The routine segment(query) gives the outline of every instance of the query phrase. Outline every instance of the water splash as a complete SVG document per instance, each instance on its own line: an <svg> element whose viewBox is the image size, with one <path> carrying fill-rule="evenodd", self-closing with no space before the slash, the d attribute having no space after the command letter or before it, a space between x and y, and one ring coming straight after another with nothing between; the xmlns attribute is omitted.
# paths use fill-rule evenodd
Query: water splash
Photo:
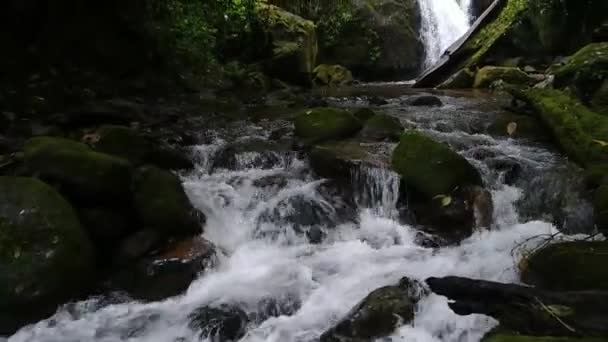
<svg viewBox="0 0 608 342"><path fill-rule="evenodd" d="M453 43L465 34L470 27L471 13L471 0L418 0L421 11L422 23L421 34L425 47L426 54L425 63L425 67L430 67L436 63L441 57L445 50Z"/></svg>

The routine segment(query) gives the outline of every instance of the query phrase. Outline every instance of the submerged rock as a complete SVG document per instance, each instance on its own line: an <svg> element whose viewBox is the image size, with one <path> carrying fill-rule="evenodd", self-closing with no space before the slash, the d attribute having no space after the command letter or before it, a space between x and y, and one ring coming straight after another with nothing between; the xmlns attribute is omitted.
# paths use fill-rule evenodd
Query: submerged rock
<svg viewBox="0 0 608 342"><path fill-rule="evenodd" d="M133 169L130 163L125 159L93 151L86 145L66 139L47 137L38 137L27 140L24 150L24 159L26 166L30 172L53 184L59 185L61 192L80 200L97 203L101 202L124 203L129 199Z"/></svg>
<svg viewBox="0 0 608 342"><path fill-rule="evenodd" d="M422 286L417 282L403 277L398 285L388 286L377 289L372 292L349 312L344 319L320 336L320 342L348 342L369 341L389 335L400 325L408 324L413 320L417 303L423 294Z"/></svg>
<svg viewBox="0 0 608 342"><path fill-rule="evenodd" d="M212 307L208 306L202 307L196 310L189 316L191 329L200 331L199 335L201 339L210 339L215 342L223 342L236 341L244 336L248 320L247 314L242 310L234 305L223 304L218 307Z"/></svg>
<svg viewBox="0 0 608 342"><path fill-rule="evenodd" d="M237 170L252 168L257 168L268 169L279 166L290 157L290 145L280 141L271 141L259 139L249 139L230 144L222 149L215 155L213 163L212 170L222 169Z"/></svg>
<svg viewBox="0 0 608 342"><path fill-rule="evenodd" d="M93 254L92 245L81 226L74 210L66 200L50 186L36 179L15 177L0 177L0 334L10 334L22 325L41 318L45 315L52 313L58 305L74 296L78 296L91 285L93 272Z"/></svg>
<svg viewBox="0 0 608 342"><path fill-rule="evenodd" d="M559 243L547 246L524 258L520 264L520 268L522 280L527 283L543 289L557 291L608 290L608 275L605 271L605 267L608 263L608 242L577 241Z"/></svg>
<svg viewBox="0 0 608 342"><path fill-rule="evenodd" d="M353 83L353 77L351 71L344 67L340 65L334 65L322 64L314 68L313 75L313 81L315 84L322 85L334 86L347 85Z"/></svg>
<svg viewBox="0 0 608 342"><path fill-rule="evenodd" d="M134 208L139 221L145 228L157 230L167 237L192 235L201 233L205 219L203 214L194 209L185 193L179 178L170 172L151 166L147 166L136 170L134 181Z"/></svg>
<svg viewBox="0 0 608 342"><path fill-rule="evenodd" d="M295 120L295 132L296 136L304 140L308 143L316 143L329 140L335 140L349 137L357 133L362 127L361 122L350 113L344 110L333 108L316 108L307 110L297 116Z"/></svg>
<svg viewBox="0 0 608 342"><path fill-rule="evenodd" d="M532 79L523 71L518 68L512 67L485 66L476 72L473 88L489 88L494 83L500 80L507 83L519 85L520 84L526 84L530 83Z"/></svg>
<svg viewBox="0 0 608 342"><path fill-rule="evenodd" d="M407 104L413 106L442 106L443 104L442 102L438 97L430 95L423 95L425 96L420 96L413 99L407 101Z"/></svg>
<svg viewBox="0 0 608 342"><path fill-rule="evenodd" d="M392 154L392 166L402 177L405 183L428 199L431 199L438 195L447 195L451 193L457 188L463 188L468 185L482 185L481 177L478 171L463 157L446 145L435 141L422 133L414 131L408 131L401 136L399 144Z"/></svg>

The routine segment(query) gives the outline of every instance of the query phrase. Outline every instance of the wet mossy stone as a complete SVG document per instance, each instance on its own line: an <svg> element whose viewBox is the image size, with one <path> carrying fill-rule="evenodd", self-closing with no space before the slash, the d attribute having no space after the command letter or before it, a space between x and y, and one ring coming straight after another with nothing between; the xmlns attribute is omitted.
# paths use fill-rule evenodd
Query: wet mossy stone
<svg viewBox="0 0 608 342"><path fill-rule="evenodd" d="M528 284L534 285L542 289L557 291L608 290L608 273L604 270L608 264L608 242L578 241L553 244L536 251L521 262L520 267L522 280Z"/></svg>
<svg viewBox="0 0 608 342"><path fill-rule="evenodd" d="M361 108L356 110L353 114L356 118L362 122L364 122L371 118L375 116L376 114L372 109L368 108Z"/></svg>
<svg viewBox="0 0 608 342"><path fill-rule="evenodd" d="M458 71L451 76L445 81L438 86L438 88L443 89L465 89L472 88L474 83L475 74L469 70L465 68Z"/></svg>
<svg viewBox="0 0 608 342"><path fill-rule="evenodd" d="M439 107L443 105L442 101L437 97L432 95L422 95L424 96L419 96L407 101L407 104L413 106L422 106L435 107Z"/></svg>
<svg viewBox="0 0 608 342"><path fill-rule="evenodd" d="M295 133L297 137L302 139L307 142L314 143L330 140L337 140L350 137L357 133L362 127L361 122L352 114L344 110L333 108L315 108L304 111L297 116L295 120Z"/></svg>
<svg viewBox="0 0 608 342"><path fill-rule="evenodd" d="M604 342L607 340L604 338L592 337L565 337L543 336L529 336L521 335L513 333L497 333L495 334L491 334L483 338L481 342Z"/></svg>
<svg viewBox="0 0 608 342"><path fill-rule="evenodd" d="M212 338L213 341L221 342L236 341L245 335L248 318L247 314L241 309L235 306L227 304L223 304L218 307L205 306L197 309L189 315L190 323L190 328L199 331L199 335L201 339Z"/></svg>
<svg viewBox="0 0 608 342"><path fill-rule="evenodd" d="M523 71L518 68L510 67L486 66L477 71L474 82L474 88L487 88L495 82L501 80L510 84L528 84L531 80L529 76Z"/></svg>
<svg viewBox="0 0 608 342"><path fill-rule="evenodd" d="M162 168L175 169L187 169L193 167L192 161L184 153L166 146L162 146L161 142L155 142L134 129L128 127L113 125L104 125L96 132L98 141L93 145L97 151L121 157L130 161L133 165L138 166L148 163L156 165Z"/></svg>
<svg viewBox="0 0 608 342"><path fill-rule="evenodd" d="M554 86L558 88L570 87L583 102L588 103L603 85L608 78L608 42L603 43L593 43L584 47L568 59L566 64L554 70L553 74L555 75Z"/></svg>
<svg viewBox="0 0 608 342"><path fill-rule="evenodd" d="M385 114L377 114L366 121L363 128L359 134L362 139L374 141L398 141L400 136L404 129L399 120L395 117Z"/></svg>
<svg viewBox="0 0 608 342"><path fill-rule="evenodd" d="M319 85L338 86L351 84L354 80L351 71L343 66L339 65L335 65L321 64L316 67L313 71L313 82Z"/></svg>
<svg viewBox="0 0 608 342"><path fill-rule="evenodd" d="M392 165L395 171L399 173L406 184L425 196L428 200L438 195L448 195L457 188L462 188L468 185L482 185L482 180L478 171L464 158L445 144L436 141L420 132L410 130L401 135L400 141L392 156Z"/></svg>
<svg viewBox="0 0 608 342"><path fill-rule="evenodd" d="M29 172L53 184L57 184L62 192L76 199L91 202L106 202L121 203L128 199L130 190L133 171L132 165L126 159L94 151L84 144L62 138L46 137L36 137L27 141L24 150L24 161Z"/></svg>
<svg viewBox="0 0 608 342"><path fill-rule="evenodd" d="M0 334L9 333L20 326L43 315L52 313L57 305L70 298L78 295L90 285L93 268L93 254L92 245L83 229L73 208L55 189L37 179L17 177L0 177Z"/></svg>
<svg viewBox="0 0 608 342"><path fill-rule="evenodd" d="M137 216L142 226L161 232L165 236L185 236L198 234L202 233L202 225L204 218L201 213L193 208L182 186L180 179L172 173L153 166L145 166L136 170L134 180L134 205Z"/></svg>
<svg viewBox="0 0 608 342"><path fill-rule="evenodd" d="M397 285L387 286L374 290L351 310L342 321L321 335L320 342L358 341L369 341L389 335L401 324L405 325L413 320L417 302L423 292L419 283L403 277Z"/></svg>
<svg viewBox="0 0 608 342"><path fill-rule="evenodd" d="M513 113L506 112L501 114L487 127L487 132L492 135L499 136L505 136L515 138L519 138L530 139L536 141L548 142L551 138L549 133L538 118L533 116L512 114Z"/></svg>

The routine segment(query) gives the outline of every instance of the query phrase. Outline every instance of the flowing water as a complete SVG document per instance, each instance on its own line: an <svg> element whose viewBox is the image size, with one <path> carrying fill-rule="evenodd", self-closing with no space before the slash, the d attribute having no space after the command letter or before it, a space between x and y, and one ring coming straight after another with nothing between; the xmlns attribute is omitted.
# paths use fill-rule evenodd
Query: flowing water
<svg viewBox="0 0 608 342"><path fill-rule="evenodd" d="M431 276L455 275L507 282L519 282L516 265L518 253L538 243L534 236L557 233L554 224L539 219L548 214L542 209L533 210L524 218L517 211L523 203L534 203L542 191L530 191L531 184L543 181L543 175L552 172L558 175L547 191L558 192L577 177L578 171L550 149L532 141L488 136L480 125L501 114L500 101L488 96L476 97L449 94L440 96L446 105L439 108L415 108L400 104L411 95L398 87L389 91L382 87L373 87L356 93L338 94L330 99L331 105L353 107L366 105L365 96L379 89L393 97L381 110L397 117L408 127L416 127L449 144L472 162L482 173L487 187L492 191L494 206L493 226L490 230L478 232L458 245L439 248L424 247L419 242L419 228L398 220L399 177L388 169L368 167L355 170L352 199L344 199L328 190L328 185L311 171L305 156L290 152L275 152L271 162L262 163L250 153L238 154L234 168L224 169L213 166L219 151L230 142L266 139L277 125L290 126L288 122L236 122L223 128L204 132L210 142L194 148L198 163L196 171L182 176L191 201L208 217L204 235L221 250L217 265L194 282L184 295L153 303L122 302L110 303L98 298L69 305L58 311L54 317L25 328L10 338L9 342L116 342L183 342L200 341L197 333L188 327L188 314L203 305L237 304L252 318L242 342L311 342L340 319L359 301L375 288L394 283L404 276L421 280ZM420 301L414 322L397 329L392 337L381 341L436 342L476 342L497 323L493 319L479 315L460 317L451 312L445 298L432 294ZM497 167L497 161L508 161L525 171L518 181L505 184L504 168ZM589 204L574 190L571 212L581 212ZM321 243L310 243L306 233L314 228L321 229L325 235ZM274 306L273 314L264 314L269 302ZM393 149L393 144L383 144L382 148Z"/></svg>
<svg viewBox="0 0 608 342"><path fill-rule="evenodd" d="M447 48L466 33L470 27L471 20L472 0L418 0L420 6L422 22L421 35L425 46L426 56L424 65L428 68L435 64L440 58Z"/></svg>

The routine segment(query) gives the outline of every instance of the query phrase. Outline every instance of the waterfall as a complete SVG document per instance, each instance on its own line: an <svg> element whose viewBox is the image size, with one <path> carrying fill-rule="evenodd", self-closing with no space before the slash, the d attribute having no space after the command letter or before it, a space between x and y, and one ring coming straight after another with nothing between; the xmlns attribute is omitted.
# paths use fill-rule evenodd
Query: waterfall
<svg viewBox="0 0 608 342"><path fill-rule="evenodd" d="M472 0L418 0L421 10L422 22L421 35L425 46L426 54L424 66L428 68L437 62L445 50L453 43L466 33L470 26L471 16Z"/></svg>

